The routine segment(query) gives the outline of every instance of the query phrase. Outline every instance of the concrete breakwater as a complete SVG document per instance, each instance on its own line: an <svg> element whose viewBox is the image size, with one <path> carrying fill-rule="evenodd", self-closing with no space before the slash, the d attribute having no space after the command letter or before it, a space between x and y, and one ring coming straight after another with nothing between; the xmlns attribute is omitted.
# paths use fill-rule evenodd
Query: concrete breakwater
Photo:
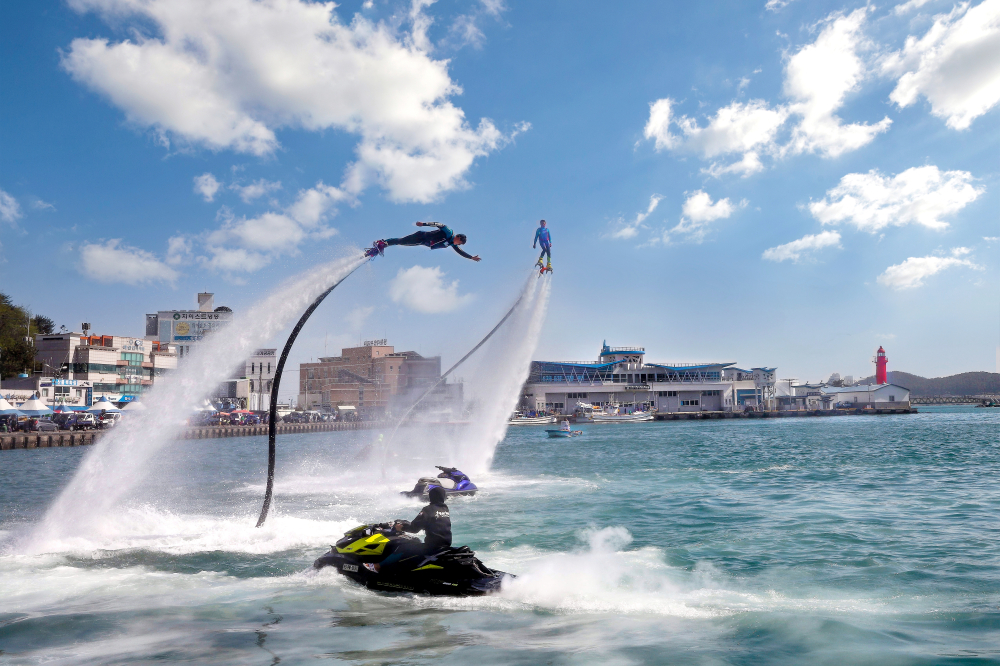
<svg viewBox="0 0 1000 666"><path fill-rule="evenodd" d="M0 450L24 449L79 446L92 444L103 432L97 431L67 432L46 433L22 433L0 434ZM276 431L278 435L300 433L371 429L388 426L388 421L361 421L353 422L339 421L323 423L283 423L278 425ZM229 437L266 436L269 428L265 425L243 426L224 426L193 427L183 430L178 437L182 439L209 439Z"/></svg>

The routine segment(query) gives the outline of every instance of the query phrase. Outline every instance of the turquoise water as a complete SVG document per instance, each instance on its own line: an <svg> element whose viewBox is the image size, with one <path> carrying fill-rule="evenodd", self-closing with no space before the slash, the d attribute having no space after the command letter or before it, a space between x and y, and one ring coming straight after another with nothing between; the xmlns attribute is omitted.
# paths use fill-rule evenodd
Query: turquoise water
<svg viewBox="0 0 1000 666"><path fill-rule="evenodd" d="M387 484L357 465L358 453L377 433L328 433L280 438L276 513L263 529L253 529L262 491L265 444L262 438L178 442L163 452L141 490L89 533L36 542L26 540L87 449L48 449L0 453L0 661L7 663L121 664L153 661L234 664L297 664L326 660L362 664L1000 664L1000 409L925 408L920 415L587 426L584 438L549 441L540 427L512 429L497 450L492 472L476 477L481 495L451 503L456 544L469 544L489 566L520 574L499 596L477 599L418 598L370 593L327 570L314 574L309 565L347 528L360 522L413 517L421 505L396 494L407 485L401 478ZM409 475L411 482L447 460L428 460Z"/></svg>

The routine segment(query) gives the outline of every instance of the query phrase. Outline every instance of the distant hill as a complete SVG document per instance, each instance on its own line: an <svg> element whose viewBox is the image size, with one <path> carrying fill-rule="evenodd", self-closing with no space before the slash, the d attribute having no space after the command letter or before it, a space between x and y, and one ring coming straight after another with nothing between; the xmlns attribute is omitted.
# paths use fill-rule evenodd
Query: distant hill
<svg viewBox="0 0 1000 666"><path fill-rule="evenodd" d="M1000 394L1000 373L978 372L967 372L946 377L932 378L926 378L905 372L899 371L889 371L888 376L889 382L908 388L911 392L911 396L918 397L975 395L984 394ZM874 376L857 381L858 384L874 383Z"/></svg>

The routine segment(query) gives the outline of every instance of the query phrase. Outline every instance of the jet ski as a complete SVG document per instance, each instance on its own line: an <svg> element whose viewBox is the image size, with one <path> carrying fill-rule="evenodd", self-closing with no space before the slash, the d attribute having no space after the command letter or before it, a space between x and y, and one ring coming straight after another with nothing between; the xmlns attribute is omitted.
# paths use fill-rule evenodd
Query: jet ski
<svg viewBox="0 0 1000 666"><path fill-rule="evenodd" d="M468 496L475 495L478 489L467 475L455 468L436 466L441 472L435 477L421 477L411 491L401 491L401 494L413 497L426 497L431 487L438 486L445 490L448 497L455 496Z"/></svg>
<svg viewBox="0 0 1000 666"><path fill-rule="evenodd" d="M451 547L426 555L423 543L416 537L396 530L388 523L357 526L347 532L329 551L314 562L315 570L331 565L341 574L370 589L391 592L408 592L432 595L465 596L480 596L499 591L504 579L513 575L490 569L483 564L468 547ZM382 563L395 554L400 554L401 558L393 558L392 563L383 567Z"/></svg>

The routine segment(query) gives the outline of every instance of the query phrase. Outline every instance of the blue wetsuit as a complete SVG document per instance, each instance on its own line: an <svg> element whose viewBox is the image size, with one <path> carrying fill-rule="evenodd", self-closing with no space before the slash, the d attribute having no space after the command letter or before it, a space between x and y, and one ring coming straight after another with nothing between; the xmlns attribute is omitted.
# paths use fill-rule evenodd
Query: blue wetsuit
<svg viewBox="0 0 1000 666"><path fill-rule="evenodd" d="M537 262L542 263L542 258L547 256L548 262L551 265L551 242L548 228L544 227L539 227L536 231L535 238L533 244L533 248L540 243L542 251Z"/></svg>

